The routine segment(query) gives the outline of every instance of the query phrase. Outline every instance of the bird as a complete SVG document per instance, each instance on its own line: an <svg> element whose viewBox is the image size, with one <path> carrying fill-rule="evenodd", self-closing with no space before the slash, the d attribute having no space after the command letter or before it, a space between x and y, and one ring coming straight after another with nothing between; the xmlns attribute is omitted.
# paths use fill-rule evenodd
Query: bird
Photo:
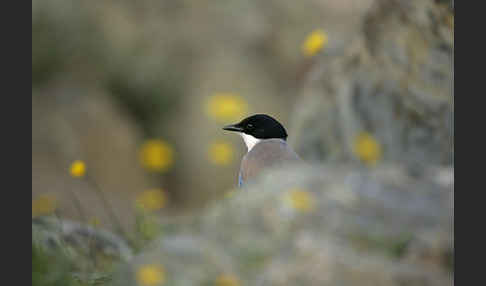
<svg viewBox="0 0 486 286"><path fill-rule="evenodd" d="M241 135L247 148L247 152L242 159L238 176L238 186L242 187L244 183L248 182L256 177L264 170L270 167L282 166L290 162L298 162L302 160L293 149L288 145L287 140L288 135L283 125L271 116L264 114L256 114L246 118L235 124L231 124L223 127L223 130L236 132Z"/></svg>

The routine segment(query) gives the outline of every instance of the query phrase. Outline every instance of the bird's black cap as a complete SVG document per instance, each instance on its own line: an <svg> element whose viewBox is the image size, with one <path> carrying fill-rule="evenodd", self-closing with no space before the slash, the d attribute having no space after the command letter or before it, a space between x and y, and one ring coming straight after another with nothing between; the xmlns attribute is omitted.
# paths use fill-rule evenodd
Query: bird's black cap
<svg viewBox="0 0 486 286"><path fill-rule="evenodd" d="M258 114L245 118L241 122L223 127L224 130L241 132L246 134L251 135L256 138L261 139L279 138L285 140L288 136L286 131L284 127L276 120L270 116L263 114Z"/></svg>

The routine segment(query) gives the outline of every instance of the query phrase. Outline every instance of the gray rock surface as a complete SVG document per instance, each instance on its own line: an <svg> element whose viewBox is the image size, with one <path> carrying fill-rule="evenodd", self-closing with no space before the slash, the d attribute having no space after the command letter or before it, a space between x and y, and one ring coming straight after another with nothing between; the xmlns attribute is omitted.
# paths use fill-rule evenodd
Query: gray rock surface
<svg viewBox="0 0 486 286"><path fill-rule="evenodd" d="M352 149L356 135L363 131L371 134L382 146L384 161L407 163L414 165L439 164L444 165L453 164L453 117L454 111L453 86L454 16L447 6L436 2L419 0L415 1L376 1L364 21L362 33L358 34L340 56L324 56L315 64L303 86L293 119L291 140L299 154L307 160L326 161L355 161Z"/></svg>
<svg viewBox="0 0 486 286"><path fill-rule="evenodd" d="M140 265L159 264L165 268L165 285L212 285L219 275L232 275L243 285L453 285L453 168L428 168L419 173L395 166L385 166L370 170L361 167L343 166L296 166L286 169L270 171L253 184L210 206L203 212L192 217L164 224L164 234L119 271L113 281L115 285L136 285L135 274ZM298 193L293 200L288 195Z"/></svg>

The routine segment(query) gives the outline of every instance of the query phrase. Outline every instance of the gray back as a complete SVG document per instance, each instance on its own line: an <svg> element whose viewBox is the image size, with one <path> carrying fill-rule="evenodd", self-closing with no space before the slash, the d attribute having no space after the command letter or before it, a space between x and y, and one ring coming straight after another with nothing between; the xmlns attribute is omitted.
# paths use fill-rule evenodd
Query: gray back
<svg viewBox="0 0 486 286"><path fill-rule="evenodd" d="M281 139L267 139L258 143L243 157L240 169L239 179L239 183L244 182L254 177L262 172L265 168L281 166L288 162L297 161L302 161L299 157L285 141Z"/></svg>

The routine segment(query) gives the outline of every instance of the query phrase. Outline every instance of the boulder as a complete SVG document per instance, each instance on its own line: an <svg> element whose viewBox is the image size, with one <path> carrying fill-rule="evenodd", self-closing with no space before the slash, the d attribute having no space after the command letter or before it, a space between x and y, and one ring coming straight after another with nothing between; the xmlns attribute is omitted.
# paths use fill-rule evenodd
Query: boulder
<svg viewBox="0 0 486 286"><path fill-rule="evenodd" d="M164 234L143 250L119 270L113 281L114 285L137 285L137 272L145 265L157 265L164 274L158 277L168 285L212 285L218 280L232 281L233 285L451 285L453 281L453 168L429 167L419 174L398 166L386 166L369 169L347 165L325 166L295 166L285 169L270 171L252 184L243 189L230 192L224 199L209 206L202 212L186 218L164 224Z"/></svg>
<svg viewBox="0 0 486 286"><path fill-rule="evenodd" d="M307 76L296 104L291 126L292 136L289 138L299 154L306 160L334 162L348 162L356 160L353 150L356 138L363 132L371 135L381 146L383 161L405 163L417 166L430 164L449 165L453 163L453 126L454 104L453 91L454 15L450 8L435 1L376 1L365 18L362 30L340 55L324 55L316 62Z"/></svg>

